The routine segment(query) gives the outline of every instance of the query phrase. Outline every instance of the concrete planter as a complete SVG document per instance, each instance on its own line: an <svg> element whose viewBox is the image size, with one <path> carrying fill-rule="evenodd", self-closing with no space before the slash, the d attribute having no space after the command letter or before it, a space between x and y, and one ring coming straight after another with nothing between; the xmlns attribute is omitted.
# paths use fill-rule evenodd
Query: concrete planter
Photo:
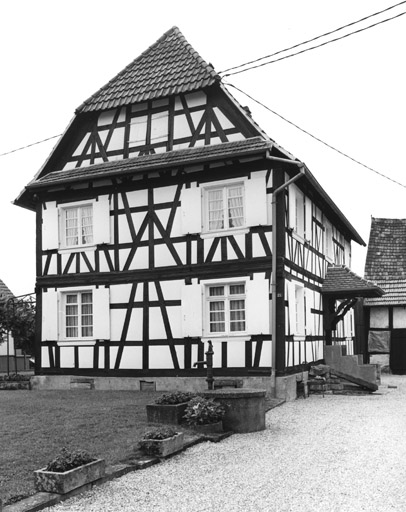
<svg viewBox="0 0 406 512"><path fill-rule="evenodd" d="M223 421L224 430L239 433L244 433L260 431L265 429L265 390L245 389L226 389L210 391L206 391L201 394L205 397L220 403L225 407L226 411Z"/></svg>
<svg viewBox="0 0 406 512"><path fill-rule="evenodd" d="M181 423L187 407L188 402L183 403L167 405L161 404L150 404L146 405L147 413L147 419L149 423L177 424Z"/></svg>
<svg viewBox="0 0 406 512"><path fill-rule="evenodd" d="M141 450L150 455L155 455L158 457L165 457L182 450L184 443L184 432L179 432L175 436L165 439L142 439L139 443Z"/></svg>
<svg viewBox="0 0 406 512"><path fill-rule="evenodd" d="M40 492L48 492L52 493L65 494L75 489L97 480L103 477L105 473L105 459L99 459L87 464L62 473L47 471L45 469L34 471L34 482L36 490Z"/></svg>

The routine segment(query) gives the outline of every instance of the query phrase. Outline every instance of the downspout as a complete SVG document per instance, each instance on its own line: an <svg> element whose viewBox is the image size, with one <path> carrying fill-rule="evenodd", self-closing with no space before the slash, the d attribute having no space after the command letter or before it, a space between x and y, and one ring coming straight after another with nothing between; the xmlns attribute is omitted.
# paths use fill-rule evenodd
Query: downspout
<svg viewBox="0 0 406 512"><path fill-rule="evenodd" d="M272 196L272 269L271 276L272 308L271 312L272 338L272 363L271 388L273 392L273 396L276 397L276 371L275 367L276 361L276 264L277 266L276 249L276 209L277 195L284 190L290 185L305 175L305 167L304 163L298 161L275 157L268 155L266 159L273 162L283 162L288 164L297 165L300 169L299 173L285 183L273 191ZM272 178L274 180L274 174Z"/></svg>

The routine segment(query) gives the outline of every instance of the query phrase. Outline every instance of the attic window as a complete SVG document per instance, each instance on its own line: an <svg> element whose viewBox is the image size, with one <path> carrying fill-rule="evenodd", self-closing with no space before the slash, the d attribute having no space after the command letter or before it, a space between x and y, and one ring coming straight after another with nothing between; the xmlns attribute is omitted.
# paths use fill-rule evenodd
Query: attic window
<svg viewBox="0 0 406 512"><path fill-rule="evenodd" d="M89 245L93 243L93 209L91 204L87 205L65 208L62 211L62 219L64 243L65 247L74 247L78 246Z"/></svg>

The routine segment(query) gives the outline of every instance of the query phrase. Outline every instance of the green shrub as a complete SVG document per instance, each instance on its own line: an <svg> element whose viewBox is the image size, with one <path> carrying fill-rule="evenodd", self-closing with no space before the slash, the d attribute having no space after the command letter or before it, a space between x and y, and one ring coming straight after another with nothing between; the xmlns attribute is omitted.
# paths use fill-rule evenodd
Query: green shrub
<svg viewBox="0 0 406 512"><path fill-rule="evenodd" d="M164 394L160 397L158 397L155 401L156 404L165 405L171 405L189 402L190 400L196 396L194 393L188 392L174 392L172 393Z"/></svg>
<svg viewBox="0 0 406 512"><path fill-rule="evenodd" d="M45 469L47 471L62 473L89 463L95 461L96 459L90 455L87 451L83 450L79 450L71 451L64 447L56 458L49 462Z"/></svg>
<svg viewBox="0 0 406 512"><path fill-rule="evenodd" d="M172 428L163 426L155 429L150 430L144 433L143 437L139 443L139 447L146 453L152 455L159 453L160 449L160 444L158 441L171 438L179 433Z"/></svg>
<svg viewBox="0 0 406 512"><path fill-rule="evenodd" d="M178 433L172 428L170 427L161 427L147 431L143 436L143 439L160 440L166 439L172 437Z"/></svg>
<svg viewBox="0 0 406 512"><path fill-rule="evenodd" d="M222 420L225 413L225 408L220 404L212 400L198 396L189 401L189 402L183 417L188 425L192 426L196 425L211 424Z"/></svg>

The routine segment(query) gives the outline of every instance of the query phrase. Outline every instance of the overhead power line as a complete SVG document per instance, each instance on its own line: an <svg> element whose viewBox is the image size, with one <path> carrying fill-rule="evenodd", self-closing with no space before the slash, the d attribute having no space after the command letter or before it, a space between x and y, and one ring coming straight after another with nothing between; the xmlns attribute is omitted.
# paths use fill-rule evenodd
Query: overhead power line
<svg viewBox="0 0 406 512"><path fill-rule="evenodd" d="M40 141L35 142L19 148L0 154L0 157L16 152L20 151L33 146L36 145L40 144L47 141L61 136L61 134L59 134L47 138Z"/></svg>
<svg viewBox="0 0 406 512"><path fill-rule="evenodd" d="M406 12L401 13L349 33L341 36L304 49L291 54L280 57L276 59L258 64L242 69L237 69L269 58L299 47L344 29L393 8L406 3L406 1L403 1L382 11L378 12L354 22L343 26L331 31L285 49L243 64L219 72L219 74L224 74L223 78L233 75L242 73L256 68L261 67L283 60L290 58L295 56L343 39L375 27L384 23L400 17L406 14ZM239 70L228 73L228 72L236 69Z"/></svg>
<svg viewBox="0 0 406 512"><path fill-rule="evenodd" d="M225 83L226 86L232 87L241 93L270 112L296 128L312 138L345 157L367 169L388 180L406 189L406 185L403 184L376 170L354 158L350 156L344 152L329 144L296 124L270 108L263 103L257 100L250 95L234 85L230 83Z"/></svg>

